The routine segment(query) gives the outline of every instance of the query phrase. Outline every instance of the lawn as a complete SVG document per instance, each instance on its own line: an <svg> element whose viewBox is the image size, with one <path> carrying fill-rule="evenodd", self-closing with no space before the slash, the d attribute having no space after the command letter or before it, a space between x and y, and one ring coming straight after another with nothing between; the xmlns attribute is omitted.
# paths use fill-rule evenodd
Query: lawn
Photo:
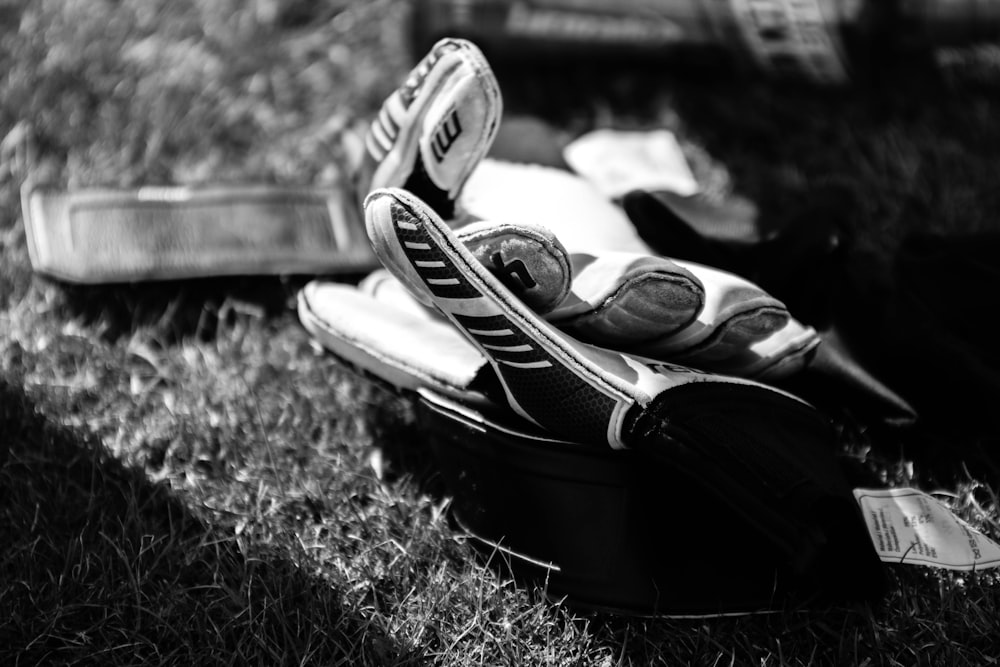
<svg viewBox="0 0 1000 667"><path fill-rule="evenodd" d="M889 567L889 593L880 604L782 612L764 616L695 620L648 619L584 613L487 568L448 520L448 498L423 435L415 428L414 402L358 375L312 343L294 313L296 291L310 276L254 277L81 287L33 275L26 248L18 190L29 175L73 187L256 182L296 185L334 183L344 175L342 135L371 114L412 66L403 0L9 0L0 4L0 515L0 664L666 665L984 665L1000 660L1000 578L995 572L955 573L900 566ZM848 221L858 253L879 264L914 230L960 235L997 229L996 175L1000 172L1000 78L937 79L898 72L850 90L821 91L754 81L700 80L663 71L546 71L499 71L511 113L534 114L572 134L597 126L668 127L676 132L703 186L753 198L769 221L806 217L817 193L847 193L838 210ZM960 429L895 430L848 420L841 414L844 443L875 481L939 491L960 516L1000 540L999 476L970 456L998 439Z"/></svg>

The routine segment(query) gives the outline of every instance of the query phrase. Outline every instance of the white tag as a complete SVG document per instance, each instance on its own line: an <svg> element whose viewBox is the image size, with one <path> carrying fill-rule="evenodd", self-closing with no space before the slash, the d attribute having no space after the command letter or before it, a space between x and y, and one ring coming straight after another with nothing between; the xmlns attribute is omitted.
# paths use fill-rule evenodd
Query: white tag
<svg viewBox="0 0 1000 667"><path fill-rule="evenodd" d="M956 516L940 501L916 489L898 488L894 489L855 489L854 494L860 505L873 543L882 561L890 563L917 564L955 570L976 570L1000 566L1000 546Z"/></svg>
<svg viewBox="0 0 1000 667"><path fill-rule="evenodd" d="M640 131L621 131L605 129L590 132L576 139L564 148L563 155L568 165L578 174L591 182L608 198L614 199L634 190L666 190L682 195L692 195L700 189L673 133L666 130Z"/></svg>

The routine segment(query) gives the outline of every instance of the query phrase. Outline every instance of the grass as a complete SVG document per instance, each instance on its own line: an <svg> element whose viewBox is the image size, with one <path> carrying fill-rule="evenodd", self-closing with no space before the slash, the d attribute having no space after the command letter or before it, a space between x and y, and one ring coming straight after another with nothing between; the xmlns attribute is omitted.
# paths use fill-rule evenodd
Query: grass
<svg viewBox="0 0 1000 667"><path fill-rule="evenodd" d="M292 302L305 277L245 278L83 288L55 283L31 274L17 191L26 176L41 173L66 186L219 182L326 183L340 177L339 136L372 111L410 66L401 0L234 1L206 0L21 0L0 7L0 505L0 661L4 664L640 665L651 664L744 665L984 665L999 658L1000 581L995 573L960 574L890 567L890 592L882 604L716 620L634 619L579 612L486 568L447 520L448 500L407 398L388 393L315 348L297 322ZM564 97L547 95L542 71L537 78L504 80L511 111L536 113L574 132L612 119L624 125L656 122L678 131L701 181L721 190L738 188L771 216L792 216L817 190L846 187L852 194L846 212L865 251L883 258L912 230L934 228L954 235L995 228L995 182L1000 154L996 91L988 81L954 87L912 79L850 92L826 93L745 83L716 86L649 72L609 78L561 74ZM1000 536L995 484L977 473L952 477L917 455L927 437L870 429L844 438L867 452L866 465L883 480L949 490L955 511L995 538ZM932 449L963 445L959 435L933 434Z"/></svg>

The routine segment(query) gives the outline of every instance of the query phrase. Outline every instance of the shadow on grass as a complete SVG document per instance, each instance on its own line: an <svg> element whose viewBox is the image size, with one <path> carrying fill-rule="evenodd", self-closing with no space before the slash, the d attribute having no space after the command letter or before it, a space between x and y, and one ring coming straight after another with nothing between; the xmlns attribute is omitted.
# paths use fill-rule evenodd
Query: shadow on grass
<svg viewBox="0 0 1000 667"><path fill-rule="evenodd" d="M51 424L15 387L0 383L0 610L0 663L72 663L97 659L103 664L214 664L414 664L418 662L370 623L344 609L338 591L284 556L248 552L238 538L215 533L163 486L148 481L141 471L124 467L90 436Z"/></svg>

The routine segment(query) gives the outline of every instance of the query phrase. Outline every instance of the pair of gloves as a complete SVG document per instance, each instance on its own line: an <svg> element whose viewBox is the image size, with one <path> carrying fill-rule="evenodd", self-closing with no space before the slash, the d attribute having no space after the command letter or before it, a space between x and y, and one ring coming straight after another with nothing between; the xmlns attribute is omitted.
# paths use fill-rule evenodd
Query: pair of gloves
<svg viewBox="0 0 1000 667"><path fill-rule="evenodd" d="M756 541L756 557L772 563L776 575L840 597L868 597L881 589L881 568L835 455L838 446L828 420L807 402L778 385L828 362L831 351L817 331L795 319L782 302L735 273L658 254L641 239L620 205L604 197L583 178L557 168L488 159L503 111L499 88L482 54L470 42L445 38L417 66L407 81L387 99L368 132L358 173L368 236L382 266L355 286L315 280L299 293L299 317L315 339L336 355L395 387L445 397L469 413L499 415L511 433L542 433L582 449L629 449L643 462L698 490Z"/></svg>

